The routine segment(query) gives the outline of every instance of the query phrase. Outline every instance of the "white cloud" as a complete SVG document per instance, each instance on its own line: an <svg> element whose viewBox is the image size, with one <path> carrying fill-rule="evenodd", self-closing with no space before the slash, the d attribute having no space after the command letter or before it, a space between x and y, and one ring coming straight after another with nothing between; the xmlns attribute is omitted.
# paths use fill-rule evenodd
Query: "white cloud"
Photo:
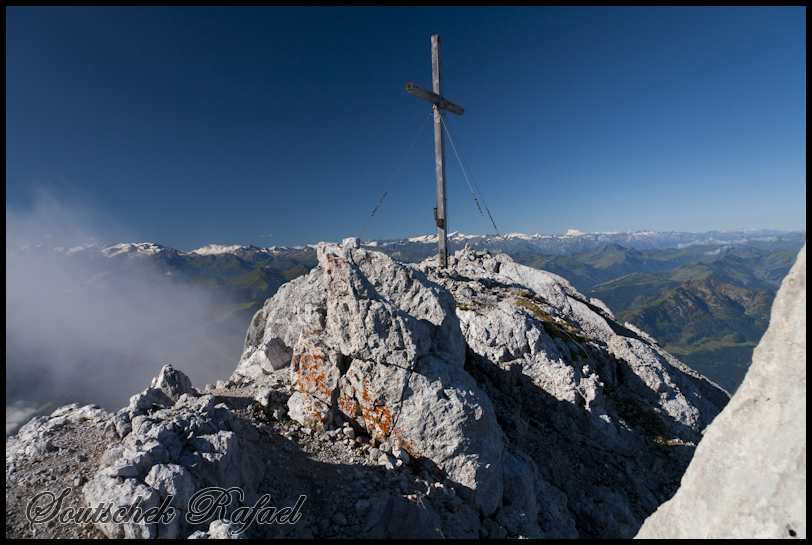
<svg viewBox="0 0 812 545"><path fill-rule="evenodd" d="M6 434L7 436L18 428L36 414L38 408L22 400L18 400L6 406Z"/></svg>
<svg viewBox="0 0 812 545"><path fill-rule="evenodd" d="M6 240L20 246L27 244L47 244L69 248L83 244L103 233L110 237L131 237L133 233L129 233L113 217L99 208L95 203L95 198L67 184L56 186L37 185L30 188L30 206L6 204Z"/></svg>
<svg viewBox="0 0 812 545"><path fill-rule="evenodd" d="M51 193L41 190L28 210L7 208L6 301L6 377L7 429L10 410L16 418L30 416L24 409L51 403L48 412L68 402L95 403L114 411L126 405L130 396L143 390L164 364L171 364L188 375L197 387L228 377L239 359L247 324L215 323L223 305L215 305L207 293L183 285L150 266L109 268L111 263L124 263L127 257L110 260L99 253L77 252L69 256L48 247L60 240L68 249L91 238L109 239L109 233L95 228L105 223L105 215L74 199L57 198ZM35 237L42 246L33 245L26 251L20 250L22 243ZM42 233L52 234L53 240L45 242Z"/></svg>

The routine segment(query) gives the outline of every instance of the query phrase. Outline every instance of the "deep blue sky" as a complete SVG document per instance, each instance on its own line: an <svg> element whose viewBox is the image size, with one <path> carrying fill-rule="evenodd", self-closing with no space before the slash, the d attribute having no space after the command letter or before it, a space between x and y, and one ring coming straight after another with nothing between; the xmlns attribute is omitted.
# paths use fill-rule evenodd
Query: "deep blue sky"
<svg viewBox="0 0 812 545"><path fill-rule="evenodd" d="M501 232L547 233L652 230L701 231L746 228L805 229L806 213L806 8L632 9L604 8L258 9L6 8L6 210L28 210L43 190L61 203L87 203L76 213L94 215L95 236L161 243L188 251L206 244L298 245L359 235L432 107L404 91L408 81L431 87L430 35L441 33L445 96L466 108L464 117L449 115L451 127ZM435 191L432 126L429 122L364 235L365 240L434 234ZM473 235L487 232L448 143L449 228Z"/></svg>

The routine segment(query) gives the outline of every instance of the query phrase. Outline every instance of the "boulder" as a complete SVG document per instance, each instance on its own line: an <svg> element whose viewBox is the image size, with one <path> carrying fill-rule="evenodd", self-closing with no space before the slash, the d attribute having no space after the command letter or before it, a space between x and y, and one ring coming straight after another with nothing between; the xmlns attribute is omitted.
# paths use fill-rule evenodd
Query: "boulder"
<svg viewBox="0 0 812 545"><path fill-rule="evenodd" d="M309 274L282 285L274 296L266 301L263 307L255 313L247 333L243 352L238 365L231 377L235 383L247 377L261 382L270 374L286 369L291 359L293 347L302 333L321 331L325 329L326 307L326 293L321 281L322 270L316 266Z"/></svg>
<svg viewBox="0 0 812 545"><path fill-rule="evenodd" d="M333 419L333 412L330 406L322 401L304 392L294 392L288 400L288 416L292 419L310 428L323 433L327 430Z"/></svg>
<svg viewBox="0 0 812 545"><path fill-rule="evenodd" d="M350 237L348 238L344 238L342 242L342 246L350 248L357 249L361 247L360 238L358 237Z"/></svg>
<svg viewBox="0 0 812 545"><path fill-rule="evenodd" d="M112 507L111 514L115 514L120 509L130 510L137 507L143 511L160 506L161 500L159 493L150 487L140 483L134 478L126 478L122 479L99 472L82 489L89 506L96 506L102 503ZM147 522L146 518L138 521L133 518L119 523L111 522L97 522L96 524L105 534L108 538L149 539L158 537L158 524Z"/></svg>
<svg viewBox="0 0 812 545"><path fill-rule="evenodd" d="M155 464L150 470L146 477L144 482L159 493L162 499L170 495L174 496L170 505L186 511L190 499L196 490L195 487L195 480L190 471L176 464Z"/></svg>
<svg viewBox="0 0 812 545"><path fill-rule="evenodd" d="M196 390L192 387L191 380L182 372L174 369L170 364L163 366L157 377L153 378L150 387L142 392L131 397L126 412L132 413L139 411L149 411L155 409L172 407L183 395L194 397L198 395ZM126 429L127 424L126 420L121 420L115 423L115 428L119 434Z"/></svg>
<svg viewBox="0 0 812 545"><path fill-rule="evenodd" d="M246 349L234 376L266 377L268 373L262 364L267 345L280 342L291 354L289 370L294 391L288 402L289 417L315 430L326 431L337 414L350 421L355 429L380 442L396 443L411 458L427 457L441 466L452 480L468 488L476 505L489 515L498 509L502 495L502 435L489 400L462 366L465 359L465 341L455 312L456 304L450 293L428 279L418 268L399 263L380 253L360 249L351 241L344 245L321 244L317 249L319 265L308 274L282 287L255 317L247 336Z"/></svg>
<svg viewBox="0 0 812 545"><path fill-rule="evenodd" d="M165 393L172 401L176 401L184 394L192 396L196 396L197 392L192 386L191 381L187 375L167 364L163 366L158 376L153 379L150 387L159 389Z"/></svg>
<svg viewBox="0 0 812 545"><path fill-rule="evenodd" d="M741 385L724 410L707 429L674 497L662 505L645 522L636 538L806 538L806 263L804 246L791 270L783 282L774 302L769 327L753 354L753 361Z"/></svg>

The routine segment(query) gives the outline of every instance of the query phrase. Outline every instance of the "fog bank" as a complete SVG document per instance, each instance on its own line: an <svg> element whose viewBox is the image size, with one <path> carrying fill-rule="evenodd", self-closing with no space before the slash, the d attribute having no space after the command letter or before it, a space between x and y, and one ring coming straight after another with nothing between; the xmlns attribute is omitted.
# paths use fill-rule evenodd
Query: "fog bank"
<svg viewBox="0 0 812 545"><path fill-rule="evenodd" d="M95 403L110 411L126 406L129 397L143 390L164 364L170 363L188 375L197 388L229 376L237 364L249 318L224 318L224 305L216 305L205 291L173 281L145 261L125 258L114 263L96 251L80 250L65 256L65 250L104 236L94 224L100 216L82 203L67 204L42 191L28 210L7 208L6 271L6 395L7 433L38 410L46 415L65 403Z"/></svg>

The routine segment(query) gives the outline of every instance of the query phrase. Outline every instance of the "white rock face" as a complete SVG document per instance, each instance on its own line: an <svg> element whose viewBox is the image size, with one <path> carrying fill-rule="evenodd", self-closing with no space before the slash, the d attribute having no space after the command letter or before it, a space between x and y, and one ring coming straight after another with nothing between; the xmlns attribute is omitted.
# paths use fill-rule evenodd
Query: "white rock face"
<svg viewBox="0 0 812 545"><path fill-rule="evenodd" d="M489 400L462 367L465 359L465 343L456 314L453 296L426 278L416 267L399 264L383 254L359 249L352 239L342 246L323 244L316 249L320 264L309 275L287 284L257 313L247 336L245 351L233 379L267 377L267 346L282 346L291 351L291 376L295 391L288 403L290 418L319 431L326 431L337 414L377 441L395 443L412 458L427 457L441 466L451 479L469 488L476 504L486 515L496 511L502 498L502 436Z"/></svg>
<svg viewBox="0 0 812 545"><path fill-rule="evenodd" d="M239 380L245 377L261 381L267 376L277 370L287 367L290 362L293 347L302 333L317 332L324 331L327 311L326 306L326 293L321 281L322 270L317 266L308 275L300 277L280 287L276 294L256 313L246 335L245 348L238 366L232 375L232 379Z"/></svg>
<svg viewBox="0 0 812 545"><path fill-rule="evenodd" d="M439 272L431 259L420 265L428 277L453 292L468 351L465 367L492 399L499 422L516 454L503 455L505 495L491 535L516 534L562 538L583 537L633 537L647 515L676 490L676 484L703 432L730 397L724 391L668 354L643 332L618 324L602 302L587 299L560 276L514 263L508 256L477 252L468 247L449 259L454 268ZM531 483L518 488L515 483Z"/></svg>
<svg viewBox="0 0 812 545"><path fill-rule="evenodd" d="M288 403L291 418L320 432L329 431L336 418L351 421L355 431L383 443L375 454L386 468L402 462L393 452L434 461L457 483L461 483L492 526L488 535L578 537L576 518L591 521L582 537L631 537L657 505L670 497L703 431L730 396L659 348L645 333L618 324L602 302L587 299L561 277L515 264L508 256L463 250L450 257L450 269L438 270L435 256L416 266L398 263L381 253L359 249L351 239L341 246L322 243L317 250L319 264L310 274L287 284L257 313L247 334L245 351L232 379L271 380L275 373L290 371L294 392ZM290 367L267 366L269 346L276 346L280 364L290 353Z"/></svg>
<svg viewBox="0 0 812 545"><path fill-rule="evenodd" d="M195 396L197 393L193 387L189 378L183 373L174 369L171 365L165 365L161 370L158 376L151 381L151 388L156 388L162 390L172 401L176 401L184 394Z"/></svg>
<svg viewBox="0 0 812 545"><path fill-rule="evenodd" d="M783 281L774 303L768 329L755 351L752 364L742 384L725 409L708 428L675 496L646 520L637 538L806 538L806 255L804 246L788 276Z"/></svg>
<svg viewBox="0 0 812 545"><path fill-rule="evenodd" d="M360 238L358 237L349 237L342 240L342 246L348 247L350 248L357 249L361 247Z"/></svg>
<svg viewBox="0 0 812 545"><path fill-rule="evenodd" d="M49 438L52 433L71 424L75 424L83 420L107 420L111 415L96 405L89 405L81 407L77 404L70 404L58 408L49 416L42 416L32 419L19 429L13 442L7 446L6 455L6 463L12 463L19 458L30 458L55 449Z"/></svg>
<svg viewBox="0 0 812 545"><path fill-rule="evenodd" d="M85 497L90 501L102 501L114 505L116 509L133 507L139 498L141 498L139 505L144 511L159 506L161 498L155 490L140 483L135 478L125 478L121 484L111 485L117 479L113 478L96 478L87 483L83 490ZM108 538L145 539L153 539L158 537L158 524L141 521L142 522L126 521L118 524L111 522L98 524Z"/></svg>
<svg viewBox="0 0 812 545"><path fill-rule="evenodd" d="M493 273L469 250L462 250L456 271L484 287L489 284L514 287L504 297L487 305L457 311L468 345L473 352L504 369L515 368L556 399L584 407L593 417L595 425L609 437L615 437L617 429L603 424L612 420L605 412L604 378L594 359L589 357L590 346L598 347L608 355L628 366L640 382L637 394L656 404L659 412L668 417L662 421L671 435L689 441L698 441L702 430L710 423L728 397L720 389L636 332L615 323L600 301L590 303L565 280L557 275L517 264L504 254L491 259L497 262L498 273Z"/></svg>
<svg viewBox="0 0 812 545"><path fill-rule="evenodd" d="M649 391L648 397L657 404L661 412L669 417L663 421L672 436L698 442L702 436L698 433L707 427L718 412L718 408L726 402L724 393L715 389L697 373L657 346L649 343L644 339L636 339L615 335L607 344L608 351L619 360L627 362L635 374Z"/></svg>

